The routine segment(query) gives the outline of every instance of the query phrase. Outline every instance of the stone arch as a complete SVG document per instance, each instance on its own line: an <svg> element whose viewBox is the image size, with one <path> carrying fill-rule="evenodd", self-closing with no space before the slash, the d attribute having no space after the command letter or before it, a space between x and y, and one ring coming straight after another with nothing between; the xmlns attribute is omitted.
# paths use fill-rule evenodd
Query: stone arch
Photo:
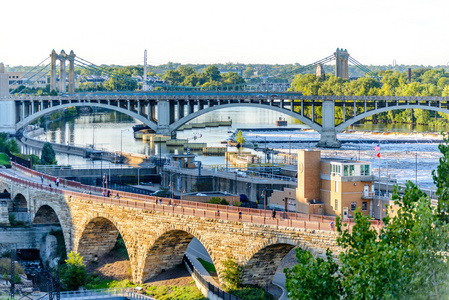
<svg viewBox="0 0 449 300"><path fill-rule="evenodd" d="M285 114L297 119L305 124L309 126L313 129L318 132L322 131L321 125L302 115L298 113L284 108L280 108L275 106L253 103L235 103L231 104L225 104L212 106L205 109L199 110L184 117L175 122L169 126L171 131L176 131L180 127L189 121L195 118L212 111L220 109L236 107L240 108L241 107L254 107L272 110Z"/></svg>
<svg viewBox="0 0 449 300"><path fill-rule="evenodd" d="M18 212L27 212L28 210L28 203L25 197L21 193L17 193L13 199L12 200L12 206L13 211Z"/></svg>
<svg viewBox="0 0 449 300"><path fill-rule="evenodd" d="M242 275L242 280L243 284L248 284L262 286L262 287L271 282L283 258L295 247L300 247L309 251L315 256L320 255L326 250L313 248L293 240L272 240L264 243L257 248L254 249L250 258L243 264Z"/></svg>
<svg viewBox="0 0 449 300"><path fill-rule="evenodd" d="M115 223L108 218L100 216L90 219L82 228L81 236L79 238L76 249L84 259L84 261L89 262L96 261L96 258L100 257L112 250L116 244L117 238L120 232ZM122 236L126 245L125 237Z"/></svg>
<svg viewBox="0 0 449 300"><path fill-rule="evenodd" d="M46 204L45 204L41 206L35 214L32 223L35 224L46 224L61 225L59 218L56 212L50 205Z"/></svg>
<svg viewBox="0 0 449 300"><path fill-rule="evenodd" d="M165 228L159 231L151 243L149 243L150 246L146 249L142 267L141 274L135 274L137 278L141 278L140 282L143 282L165 270L169 269L181 263L188 246L194 237L197 238L207 251L214 263L216 261L208 243L203 240L200 235L190 228Z"/></svg>

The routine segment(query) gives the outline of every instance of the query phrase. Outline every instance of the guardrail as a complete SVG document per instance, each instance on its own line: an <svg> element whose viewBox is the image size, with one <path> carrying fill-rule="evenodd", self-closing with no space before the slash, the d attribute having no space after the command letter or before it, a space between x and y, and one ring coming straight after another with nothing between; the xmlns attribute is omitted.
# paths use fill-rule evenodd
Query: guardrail
<svg viewBox="0 0 449 300"><path fill-rule="evenodd" d="M318 230L334 231L331 227L331 222L336 222L336 216L331 216L317 215L286 212L277 212L277 217L272 219L272 211L268 210L238 207L182 200L142 195L112 190L112 195L120 193L120 198L102 196L105 189L84 185L78 182L71 181L67 181L67 186L85 191L79 192L65 190L60 188L47 186L42 184L21 179L0 172L0 176L17 183L25 185L34 188L58 194L76 197L96 202L133 208L157 211L165 213L180 214L191 216L249 223L280 226ZM35 171L13 163L13 167L19 169L34 175L40 177L41 173ZM370 220L373 227L379 229L383 226L383 222L376 220ZM349 219L344 221L350 230L354 224L353 220ZM55 177L46 175L47 180L54 180Z"/></svg>
<svg viewBox="0 0 449 300"><path fill-rule="evenodd" d="M214 295L219 299L228 300L242 300L242 299L238 297L228 293L218 287L217 287L205 279L196 269L190 259L186 254L184 254L183 259L183 261L190 270L189 270L193 277L195 281L199 281L199 284L203 286L206 290L208 295L207 295L210 299L210 296L208 292L210 292Z"/></svg>
<svg viewBox="0 0 449 300"><path fill-rule="evenodd" d="M137 300L157 300L150 296L145 295L137 293L133 290L128 288L123 288L121 289L102 289L88 290L66 291L60 292L60 298L63 299L103 299L108 298L106 299L117 297L123 297L128 299Z"/></svg>

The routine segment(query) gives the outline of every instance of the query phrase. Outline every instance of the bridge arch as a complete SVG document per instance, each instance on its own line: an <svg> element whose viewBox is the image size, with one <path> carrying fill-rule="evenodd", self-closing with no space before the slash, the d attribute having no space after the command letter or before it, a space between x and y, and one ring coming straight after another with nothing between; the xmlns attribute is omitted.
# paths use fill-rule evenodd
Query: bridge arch
<svg viewBox="0 0 449 300"><path fill-rule="evenodd" d="M312 121L311 119L307 118L302 115L292 111L274 106L252 103L235 103L229 104L216 105L203 109L199 110L184 117L171 124L169 127L172 132L177 130L180 127L193 119L198 117L209 112L220 109L230 108L239 107L237 108L243 107L260 108L267 109L282 113L290 116L297 119L305 124L309 126L317 132L321 132L321 125Z"/></svg>
<svg viewBox="0 0 449 300"><path fill-rule="evenodd" d="M190 228L185 227L165 227L159 231L152 241L149 243L149 247L146 249L143 264L142 274L136 274L144 282L154 276L181 263L188 246L194 237L197 238L207 251L215 265L215 258L208 243L198 234Z"/></svg>
<svg viewBox="0 0 449 300"><path fill-rule="evenodd" d="M273 278L282 260L290 251L296 247L300 247L309 251L315 256L322 255L326 250L319 248L313 248L294 240L275 239L261 244L252 251L252 256L243 264L242 275L242 282L245 284L257 285L262 287L273 281Z"/></svg>
<svg viewBox="0 0 449 300"><path fill-rule="evenodd" d="M421 109L449 114L449 110L437 107L420 105L400 105L398 106L390 106L368 111L351 118L340 124L336 126L336 131L337 133L342 131L346 128L363 119L379 113L395 110L412 109Z"/></svg>
<svg viewBox="0 0 449 300"><path fill-rule="evenodd" d="M35 224L55 224L59 225L61 224L58 216L56 212L50 205L46 204L39 207L39 208L35 214L32 223Z"/></svg>
<svg viewBox="0 0 449 300"><path fill-rule="evenodd" d="M22 212L27 212L28 210L28 203L25 197L21 193L17 193L13 199L12 200L13 207L13 211Z"/></svg>
<svg viewBox="0 0 449 300"><path fill-rule="evenodd" d="M72 103L57 105L44 109L29 116L17 123L16 128L17 130L26 126L30 124L34 121L47 114L60 110L71 107L86 107L84 106L93 107L98 107L116 111L127 115L132 117L145 124L155 131L157 130L157 124L141 115L129 110L116 106L99 103L94 103L88 102L84 103L80 102L78 103Z"/></svg>
<svg viewBox="0 0 449 300"><path fill-rule="evenodd" d="M122 236L127 251L131 260L133 259L129 249L129 239L128 235L121 227L115 218L104 214L88 215L81 223L77 237L74 243L74 251L83 256L85 262L90 262L95 261L100 257L106 254L114 248L119 234Z"/></svg>

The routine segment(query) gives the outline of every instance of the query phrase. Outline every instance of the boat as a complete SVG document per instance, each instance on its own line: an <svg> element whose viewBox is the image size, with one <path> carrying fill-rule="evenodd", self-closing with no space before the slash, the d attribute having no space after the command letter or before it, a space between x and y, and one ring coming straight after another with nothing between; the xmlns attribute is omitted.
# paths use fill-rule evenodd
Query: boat
<svg viewBox="0 0 449 300"><path fill-rule="evenodd" d="M134 133L135 132L143 130L150 129L152 128L145 124L139 124L137 125L136 125L132 127Z"/></svg>
<svg viewBox="0 0 449 300"><path fill-rule="evenodd" d="M284 118L283 120L280 116L279 120L276 121L276 126L287 126L287 122Z"/></svg>

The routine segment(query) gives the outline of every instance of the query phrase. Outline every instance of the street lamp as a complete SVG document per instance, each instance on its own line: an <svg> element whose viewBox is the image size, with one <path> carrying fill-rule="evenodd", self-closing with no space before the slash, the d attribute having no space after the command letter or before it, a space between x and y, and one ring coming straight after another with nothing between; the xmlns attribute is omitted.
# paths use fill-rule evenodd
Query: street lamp
<svg viewBox="0 0 449 300"><path fill-rule="evenodd" d="M121 142L120 155L121 158L123 156L122 151L122 134L124 131L128 131L130 129L122 129L121 132L121 140L120 138Z"/></svg>
<svg viewBox="0 0 449 300"><path fill-rule="evenodd" d="M92 126L93 132L93 136L92 149L94 149L94 130L96 127L101 128L101 126L99 125L94 125Z"/></svg>

